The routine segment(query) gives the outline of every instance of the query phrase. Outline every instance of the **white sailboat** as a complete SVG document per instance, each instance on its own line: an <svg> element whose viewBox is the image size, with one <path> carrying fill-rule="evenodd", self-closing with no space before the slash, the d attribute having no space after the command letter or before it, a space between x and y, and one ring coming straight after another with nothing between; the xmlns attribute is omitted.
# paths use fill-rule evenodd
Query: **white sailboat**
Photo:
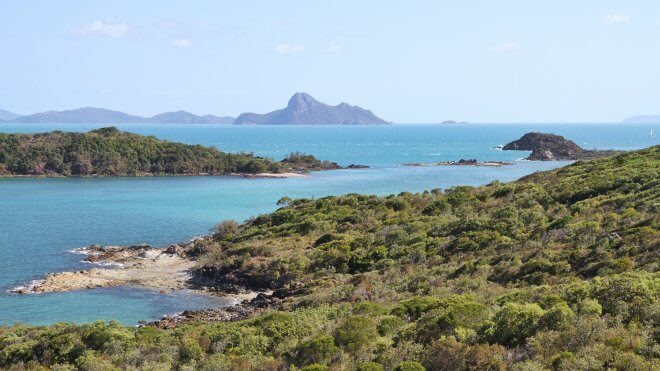
<svg viewBox="0 0 660 371"><path fill-rule="evenodd" d="M648 136L652 138L656 136L655 135L653 129L651 129Z"/></svg>

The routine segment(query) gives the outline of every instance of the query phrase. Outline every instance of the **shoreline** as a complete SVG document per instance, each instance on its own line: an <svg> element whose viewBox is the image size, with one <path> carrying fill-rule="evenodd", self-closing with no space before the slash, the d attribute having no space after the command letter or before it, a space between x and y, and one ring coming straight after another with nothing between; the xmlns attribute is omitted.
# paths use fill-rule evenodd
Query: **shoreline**
<svg viewBox="0 0 660 371"><path fill-rule="evenodd" d="M446 161L430 163L406 163L402 166L417 167L440 166L464 166L487 167L495 167L510 166L515 164L511 162L495 161L485 161L481 162L474 160L460 160L458 161Z"/></svg>
<svg viewBox="0 0 660 371"><path fill-rule="evenodd" d="M147 178L170 177L237 177L253 179L254 178L302 178L308 176L308 173L286 172L284 173L255 173L257 174L243 173L215 174L209 173L173 174L151 174L151 173L135 175L130 175L126 174L122 175L89 175L77 176L55 175L0 175L0 180L7 179L90 179L113 178Z"/></svg>
<svg viewBox="0 0 660 371"><path fill-rule="evenodd" d="M157 291L164 294L171 291L189 290L199 294L233 299L235 305L255 299L262 291L249 291L237 293L228 293L212 290L194 283L192 271L196 263L195 259L187 255L187 249L192 243L184 245L173 244L166 248L153 247L148 245L118 246L106 246L92 245L87 247L71 250L72 253L86 256L81 262L93 264L93 268L84 270L55 272L45 274L43 278L12 288L9 292L22 295L76 291L101 288L124 286L133 286Z"/></svg>
<svg viewBox="0 0 660 371"><path fill-rule="evenodd" d="M41 279L31 281L27 284L10 289L9 292L19 295L33 295L77 291L120 286L141 288L155 291L164 295L172 292L186 290L199 295L229 299L227 304L217 304L206 309L196 310L185 310L180 312L162 314L159 319L150 321L139 321L137 326L150 325L163 329L170 329L191 322L229 322L249 318L265 308L275 305L278 301L273 295L272 290L241 290L235 293L223 292L194 282L192 272L196 262L195 258L188 255L193 242L182 245L174 244L166 248L153 247L148 245L120 246L106 246L92 245L87 247L71 250L72 253L85 255L84 262L98 266L87 270L48 273ZM109 268L98 268L103 265Z"/></svg>
<svg viewBox="0 0 660 371"><path fill-rule="evenodd" d="M81 262L93 264L92 268L84 270L48 273L41 279L35 280L26 285L16 287L10 291L19 294L31 294L73 291L87 289L133 285L161 291L170 291L188 288L188 283L191 277L190 272L195 262L176 253L176 248L161 249L146 245L124 246L101 246L93 245L85 248L72 250L72 253L82 254L86 257Z"/></svg>

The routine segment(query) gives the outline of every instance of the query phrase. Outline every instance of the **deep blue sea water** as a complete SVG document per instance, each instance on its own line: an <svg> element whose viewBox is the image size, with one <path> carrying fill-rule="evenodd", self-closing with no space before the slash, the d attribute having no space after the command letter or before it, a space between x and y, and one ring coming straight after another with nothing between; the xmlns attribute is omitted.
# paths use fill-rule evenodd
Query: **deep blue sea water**
<svg viewBox="0 0 660 371"><path fill-rule="evenodd" d="M85 322L100 319L115 319L130 324L187 309L221 306L225 301L191 293L164 294L136 288L114 288L65 293L22 296L6 292L11 288L41 277L47 272L90 268L69 250L91 244L134 244L143 242L158 245L181 241L206 233L214 224L224 219L240 220L276 209L275 202L281 197L318 197L356 192L380 195L462 185L480 185L496 180L509 181L538 170L545 170L566 164L562 162L530 162L517 160L526 156L526 152L494 150L492 147L511 141L530 131L552 132L563 135L586 148L638 149L657 144L659 139L648 137L649 129L659 132L659 125L604 124L527 124L410 125L334 127L318 126L292 127L154 124L117 125L120 129L174 141L215 146L224 151L244 151L281 160L288 152L299 150L346 165L353 163L373 166L364 170L345 170L315 173L305 178L281 179L245 179L233 177L175 177L76 179L0 179L0 323L26 322L36 324L47 324L63 321ZM498 168L476 167L405 167L402 163L456 160L462 158L485 160L514 161L516 165ZM85 131L105 125L79 124L0 124L0 132Z"/></svg>

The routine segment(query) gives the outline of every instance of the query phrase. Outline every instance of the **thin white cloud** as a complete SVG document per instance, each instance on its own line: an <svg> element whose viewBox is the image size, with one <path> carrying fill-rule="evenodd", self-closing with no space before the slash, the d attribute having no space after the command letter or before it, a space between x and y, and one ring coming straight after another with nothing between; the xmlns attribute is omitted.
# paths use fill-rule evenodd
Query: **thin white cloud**
<svg viewBox="0 0 660 371"><path fill-rule="evenodd" d="M614 24L626 23L630 22L631 18L630 15L624 14L609 14L611 15L607 15L602 18L605 23Z"/></svg>
<svg viewBox="0 0 660 371"><path fill-rule="evenodd" d="M108 18L104 20L96 20L81 27L76 28L71 31L71 35L76 37L95 36L107 36L113 38L121 38L129 34L132 28L128 24L116 21L112 18Z"/></svg>
<svg viewBox="0 0 660 371"><path fill-rule="evenodd" d="M275 48L275 50L278 54L283 55L289 55L299 53L301 52L306 48L302 45L278 44Z"/></svg>
<svg viewBox="0 0 660 371"><path fill-rule="evenodd" d="M331 54L335 54L339 53L343 50L342 46L338 45L333 45L328 47L323 51L326 53Z"/></svg>
<svg viewBox="0 0 660 371"><path fill-rule="evenodd" d="M171 44L174 46L183 48L188 47L192 45L192 41L188 38L176 38L171 41Z"/></svg>
<svg viewBox="0 0 660 371"><path fill-rule="evenodd" d="M505 42L491 47L490 50L494 52L511 52L519 50L521 47L518 43L510 41L509 42Z"/></svg>

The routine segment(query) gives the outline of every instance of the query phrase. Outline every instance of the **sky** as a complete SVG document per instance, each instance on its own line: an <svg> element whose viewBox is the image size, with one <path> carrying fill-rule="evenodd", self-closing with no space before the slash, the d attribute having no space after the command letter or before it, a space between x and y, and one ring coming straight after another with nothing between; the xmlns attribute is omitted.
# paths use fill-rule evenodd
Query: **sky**
<svg viewBox="0 0 660 371"><path fill-rule="evenodd" d="M479 122L617 122L636 114L660 114L660 0L560 0L370 1L293 1L132 1L3 1L0 8L0 108L21 114L93 106L147 116L167 111L186 110L198 114L237 115L243 112L266 112L283 107L293 93L303 91L328 104L344 102L370 109L385 120L401 123L430 123L451 120Z"/></svg>

